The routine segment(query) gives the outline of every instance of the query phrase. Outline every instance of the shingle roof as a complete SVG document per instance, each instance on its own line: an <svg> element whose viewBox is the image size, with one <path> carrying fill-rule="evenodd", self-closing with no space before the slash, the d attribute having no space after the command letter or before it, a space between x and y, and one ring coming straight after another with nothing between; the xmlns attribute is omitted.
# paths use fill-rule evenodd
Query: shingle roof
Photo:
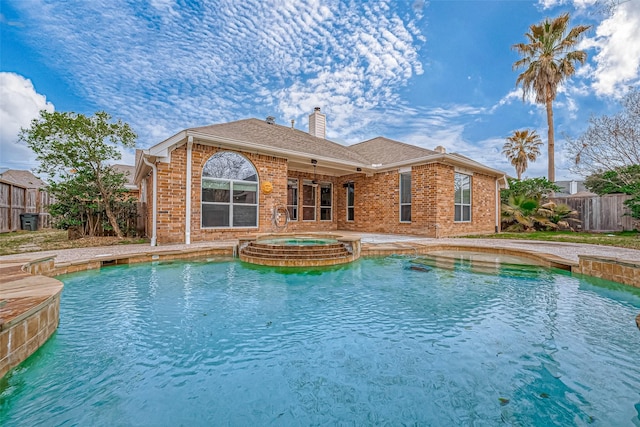
<svg viewBox="0 0 640 427"><path fill-rule="evenodd" d="M13 183L26 188L42 188L46 186L45 182L40 179L27 170L17 170L9 169L4 172L0 175L0 179Z"/></svg>
<svg viewBox="0 0 640 427"><path fill-rule="evenodd" d="M345 146L329 140L313 136L304 131L276 124L272 124L253 118L189 129L189 130L213 136L264 145L285 150L291 150L318 156L330 157L338 160L358 162L364 164L371 163L364 157Z"/></svg>
<svg viewBox="0 0 640 427"><path fill-rule="evenodd" d="M410 160L431 155L437 154L435 151L408 144L383 137L377 137L348 147L349 150L360 155L366 159L368 164L379 164L383 165Z"/></svg>
<svg viewBox="0 0 640 427"><path fill-rule="evenodd" d="M110 167L117 172L122 173L126 176L127 181L124 185L132 186L136 186L134 179L135 173L135 166L119 164L115 164Z"/></svg>

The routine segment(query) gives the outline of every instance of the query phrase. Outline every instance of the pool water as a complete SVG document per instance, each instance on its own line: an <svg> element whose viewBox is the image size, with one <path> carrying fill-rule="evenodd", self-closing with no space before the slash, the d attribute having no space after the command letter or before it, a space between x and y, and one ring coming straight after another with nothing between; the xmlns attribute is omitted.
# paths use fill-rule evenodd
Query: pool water
<svg viewBox="0 0 640 427"><path fill-rule="evenodd" d="M180 262L114 267L59 277L64 281L59 330L40 350L0 381L0 424L8 426L101 425L413 425L507 425L530 426L567 425L640 426L640 333L633 320L640 311L640 290L541 268L506 269L495 275L473 273L464 262L454 269L433 267L424 271L406 269L411 260L401 257L363 259L345 266L305 271L243 265L236 261Z"/></svg>

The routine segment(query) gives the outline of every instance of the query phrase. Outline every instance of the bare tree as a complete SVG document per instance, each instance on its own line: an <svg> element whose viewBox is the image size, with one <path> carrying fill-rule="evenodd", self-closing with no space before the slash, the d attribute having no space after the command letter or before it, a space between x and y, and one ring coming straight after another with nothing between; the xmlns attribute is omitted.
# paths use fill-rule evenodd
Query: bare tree
<svg viewBox="0 0 640 427"><path fill-rule="evenodd" d="M601 174L608 171L619 171L626 166L640 165L640 89L636 87L629 92L622 101L623 110L612 116L591 117L588 129L576 139L567 138L567 149L569 153L575 160L575 164L571 171L586 177L595 174ZM626 177L618 177L624 181Z"/></svg>

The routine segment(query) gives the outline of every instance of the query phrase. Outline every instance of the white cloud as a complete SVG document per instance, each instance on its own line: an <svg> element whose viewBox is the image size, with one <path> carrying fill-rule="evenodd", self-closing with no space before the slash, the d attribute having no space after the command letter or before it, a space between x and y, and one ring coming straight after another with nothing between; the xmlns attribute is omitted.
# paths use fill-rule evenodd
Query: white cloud
<svg viewBox="0 0 640 427"><path fill-rule="evenodd" d="M538 3L541 6L545 9L549 9L566 3L566 0L539 0Z"/></svg>
<svg viewBox="0 0 640 427"><path fill-rule="evenodd" d="M490 113L494 113L498 109L503 106L512 104L515 101L519 102L523 102L523 92L522 87L518 87L508 93L495 104L488 110ZM530 91L524 99L524 102L528 105L537 105L535 101L535 94Z"/></svg>
<svg viewBox="0 0 640 427"><path fill-rule="evenodd" d="M591 46L596 48L598 52L594 58L595 66L593 73L594 82L593 87L598 95L612 95L618 97L624 94L627 85L638 83L640 74L640 1L628 1L619 4L613 10L612 15L600 23L597 28L595 37L585 41L585 46Z"/></svg>
<svg viewBox="0 0 640 427"><path fill-rule="evenodd" d="M592 79L591 87L597 95L606 96L621 97L626 91L628 86L640 83L640 2L633 0L623 1L603 0L540 0L539 4L546 9L553 8L561 5L570 4L579 12L588 11L590 17L605 15L605 19L594 25L593 36L584 39L579 45L580 49L594 49L596 53L587 65L577 68L576 77L586 77Z"/></svg>
<svg viewBox="0 0 640 427"><path fill-rule="evenodd" d="M34 153L23 143L18 143L18 136L20 129L29 127L31 121L39 116L40 110L54 111L54 106L47 101L45 96L37 93L31 81L18 74L6 72L0 72L0 123L3 123L0 127L0 166L15 169L30 169L37 166Z"/></svg>
<svg viewBox="0 0 640 427"><path fill-rule="evenodd" d="M439 145L444 146L449 153L458 153L495 169L500 170L511 176L516 176L514 168L502 153L506 135L493 135L480 140L469 140L466 135L468 126L478 120L494 114L494 108L484 109L466 105L453 105L446 108L401 108L389 109L372 116L372 122L383 122L387 129L393 129L398 140L432 150ZM545 143L541 150L541 154L535 162L531 162L523 177L547 177L548 161L546 142L547 129L545 120L539 120L540 127L526 127L537 132ZM577 179L569 170L572 161L565 153L564 147L565 141L557 134L555 151L556 169L556 180ZM512 98L521 98L521 94L515 93ZM540 113L544 113L544 106L539 106Z"/></svg>
<svg viewBox="0 0 640 427"><path fill-rule="evenodd" d="M348 127L364 112L399 103L397 92L411 77L424 72L417 53L424 40L416 21L422 17L418 3L416 13L401 17L383 0L368 2L276 1L272 2L223 0L214 4L205 1L197 7L178 6L174 0L151 0L148 8L146 2L126 2L122 0L96 0L74 4L31 0L15 4L30 22L28 39L36 50L46 46L50 66L68 76L68 82L92 103L131 124L140 136L140 145L144 147L158 142L159 130L168 132L163 138L184 128L237 119L250 107L256 108L254 116L275 115L281 123L294 119L301 124L316 105L333 115L336 127L344 125L342 137L350 138L357 127ZM150 117L156 118L153 127L149 127Z"/></svg>
<svg viewBox="0 0 640 427"><path fill-rule="evenodd" d="M578 9L584 9L591 6L597 4L603 0L572 0L574 1L568 0L539 0L538 3L540 5L545 9L553 8L564 5L568 3L573 3L574 7Z"/></svg>

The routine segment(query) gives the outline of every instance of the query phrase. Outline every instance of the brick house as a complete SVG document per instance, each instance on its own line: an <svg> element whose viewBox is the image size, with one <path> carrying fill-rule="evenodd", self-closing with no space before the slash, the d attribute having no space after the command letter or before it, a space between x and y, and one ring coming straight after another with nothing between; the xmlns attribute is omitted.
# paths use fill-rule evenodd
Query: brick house
<svg viewBox="0 0 640 427"><path fill-rule="evenodd" d="M441 237L495 232L499 226L499 192L506 180L503 172L490 168L459 154L448 153L440 146L434 151L381 137L347 146L325 139L325 117L317 107L309 117L309 132L275 124L271 116L267 120L249 119L184 130L146 150L136 152L135 182L141 190L141 199L148 205L147 232L153 243L187 243L232 238L268 232L352 231L406 234L430 237Z"/></svg>

